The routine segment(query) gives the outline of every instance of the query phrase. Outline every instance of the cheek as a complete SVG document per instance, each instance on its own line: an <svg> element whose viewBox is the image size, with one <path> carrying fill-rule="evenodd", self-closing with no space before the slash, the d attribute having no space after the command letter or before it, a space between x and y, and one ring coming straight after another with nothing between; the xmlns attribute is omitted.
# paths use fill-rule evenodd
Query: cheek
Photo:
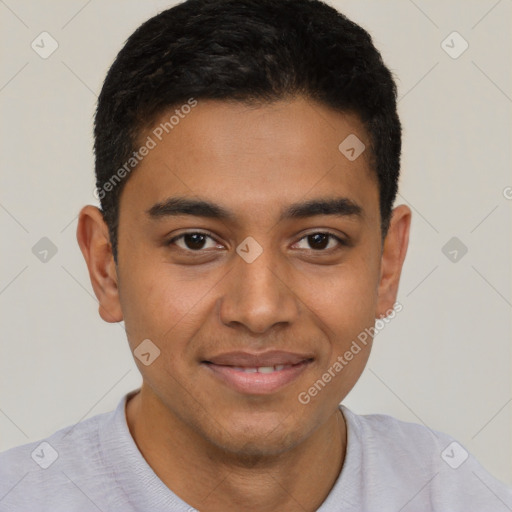
<svg viewBox="0 0 512 512"><path fill-rule="evenodd" d="M356 335L363 329L373 324L375 318L378 295L378 279L379 275L378 264L374 259L366 259L362 256L354 254L354 257L327 275L315 284L311 282L309 287L305 288L304 292L308 294L308 304L312 305L320 317L334 333L341 334L343 339Z"/></svg>
<svg viewBox="0 0 512 512"><path fill-rule="evenodd" d="M144 339L149 338L162 350L169 350L171 341L173 353L181 353L180 340L185 340L192 336L205 313L205 308L209 307L208 294L218 280L213 275L191 281L184 278L182 273L174 266L157 261L149 263L147 259L139 264L127 265L120 276L120 296L128 339L133 350Z"/></svg>
<svg viewBox="0 0 512 512"><path fill-rule="evenodd" d="M314 304L317 315L329 340L324 346L325 350L319 352L319 365L315 376L311 381L311 386L307 392L322 394L324 404L340 403L355 385L364 369L369 358L372 342L369 329L374 326L377 300L377 292L375 282L376 271L372 275L366 271L356 272L355 267L351 267L350 271L340 272L336 278L332 278L324 289L329 289L328 293L323 293L316 297Z"/></svg>
<svg viewBox="0 0 512 512"><path fill-rule="evenodd" d="M317 294L312 303L330 341L327 349L322 355L317 377L324 382L332 382L327 393L332 395L332 399L339 401L343 399L360 377L369 357L372 341L369 329L374 326L378 295L377 290L379 271L377 258L364 258L360 252L352 258L336 272L331 275L329 280L323 283L322 292Z"/></svg>

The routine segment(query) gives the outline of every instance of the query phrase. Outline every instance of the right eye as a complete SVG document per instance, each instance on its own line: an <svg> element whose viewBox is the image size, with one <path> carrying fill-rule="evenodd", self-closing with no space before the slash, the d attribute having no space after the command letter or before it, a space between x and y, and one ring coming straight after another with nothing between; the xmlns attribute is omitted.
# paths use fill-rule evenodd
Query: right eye
<svg viewBox="0 0 512 512"><path fill-rule="evenodd" d="M206 233L194 231L194 232L183 233L179 235L174 237L168 241L167 245L171 245L174 244L185 251L198 252L204 249L213 248L219 245L212 236ZM214 242L213 246L205 247L208 238L213 242Z"/></svg>

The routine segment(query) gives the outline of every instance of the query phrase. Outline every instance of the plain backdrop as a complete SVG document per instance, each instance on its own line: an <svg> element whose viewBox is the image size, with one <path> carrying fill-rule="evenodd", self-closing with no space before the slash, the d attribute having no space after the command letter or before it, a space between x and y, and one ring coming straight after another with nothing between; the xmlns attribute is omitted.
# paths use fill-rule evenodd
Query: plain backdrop
<svg viewBox="0 0 512 512"><path fill-rule="evenodd" d="M397 204L406 203L413 209L412 233L398 298L404 309L378 334L366 372L344 403L358 413L384 413L452 434L499 479L512 484L511 226L512 196L511 157L511 36L512 2L491 0L351 0L330 3L368 30L396 77L399 89L399 110L404 129L402 176ZM92 144L92 123L96 100L107 69L131 32L146 19L174 3L162 1L94 0L52 1L0 0L1 42L0 100L1 104L1 147L0 218L2 245L0 277L1 344L0 367L0 450L45 437L60 428L114 408L122 395L142 382L129 350L122 326L101 321L85 264L76 241L77 214L83 204L95 204ZM44 60L30 45L45 30L58 44L57 50ZM31 249L46 236L58 252L44 264ZM465 45L467 51L453 58Z"/></svg>

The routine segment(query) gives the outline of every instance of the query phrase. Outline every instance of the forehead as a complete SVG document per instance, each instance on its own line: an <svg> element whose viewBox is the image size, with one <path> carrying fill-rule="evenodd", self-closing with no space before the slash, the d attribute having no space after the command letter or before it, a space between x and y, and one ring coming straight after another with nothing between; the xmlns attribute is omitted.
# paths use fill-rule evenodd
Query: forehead
<svg viewBox="0 0 512 512"><path fill-rule="evenodd" d="M130 210L141 212L171 196L196 196L229 206L230 210L250 217L250 212L269 215L271 211L282 214L282 205L321 196L343 196L359 204L373 216L378 206L378 186L375 174L370 166L369 139L363 125L356 115L336 112L312 101L302 98L256 106L251 106L237 102L198 100L193 109L176 107L160 116L151 128L140 135L138 145L152 147L138 164L127 183L120 202L130 203Z"/></svg>

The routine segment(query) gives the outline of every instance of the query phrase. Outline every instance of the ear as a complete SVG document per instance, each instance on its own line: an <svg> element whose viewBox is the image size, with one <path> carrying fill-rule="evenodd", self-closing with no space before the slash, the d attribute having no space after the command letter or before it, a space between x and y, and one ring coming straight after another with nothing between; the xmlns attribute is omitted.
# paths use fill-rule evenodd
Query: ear
<svg viewBox="0 0 512 512"><path fill-rule="evenodd" d="M381 259L380 279L378 289L378 295L376 315L380 318L386 316L396 302L397 293L403 264L406 254L408 246L411 218L411 209L405 205L400 205L393 210L389 228L384 243Z"/></svg>
<svg viewBox="0 0 512 512"><path fill-rule="evenodd" d="M119 297L117 269L114 260L107 226L99 209L91 205L87 205L80 210L77 231L77 240L87 265L92 286L99 303L99 314L104 321L112 323L121 321L123 317Z"/></svg>

